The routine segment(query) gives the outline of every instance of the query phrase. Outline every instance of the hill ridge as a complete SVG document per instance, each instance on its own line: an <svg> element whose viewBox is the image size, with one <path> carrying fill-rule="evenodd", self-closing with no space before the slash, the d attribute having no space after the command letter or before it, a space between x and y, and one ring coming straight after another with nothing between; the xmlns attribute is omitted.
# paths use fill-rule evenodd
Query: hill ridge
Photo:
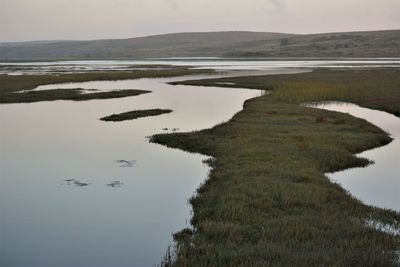
<svg viewBox="0 0 400 267"><path fill-rule="evenodd" d="M164 57L291 57L400 57L400 30L387 30L361 31L302 34L280 33L272 32L237 31L201 32L181 32L124 39L74 40L36 41L24 42L0 43L0 61L15 60L72 59L136 59Z"/></svg>

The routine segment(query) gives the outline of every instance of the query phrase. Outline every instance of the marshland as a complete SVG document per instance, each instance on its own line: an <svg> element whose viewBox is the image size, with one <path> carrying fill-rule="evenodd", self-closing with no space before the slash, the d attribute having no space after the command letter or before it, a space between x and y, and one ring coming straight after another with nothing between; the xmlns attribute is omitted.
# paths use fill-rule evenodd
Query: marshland
<svg viewBox="0 0 400 267"><path fill-rule="evenodd" d="M398 232L388 232L370 225L383 225L384 229L399 229L400 207L377 201L368 190L360 193L332 178L330 173L363 168L366 172L383 158L373 159L374 148L392 147L398 135L389 133L398 126L400 74L394 62L366 68L368 61L346 62L327 61L323 63L306 62L303 67L297 61L275 62L258 62L249 69L250 62L185 61L176 66L150 61L138 70L91 71L84 73L1 75L1 161L2 179L1 224L5 246L1 246L1 260L6 266L45 265L70 266L151 266L156 264L181 266L348 265L396 265L400 243ZM327 101L340 101L398 116L384 131L364 118L308 106ZM394 159L370 180L377 180L388 171L397 172L395 147L385 155ZM384 186L374 185L378 191L399 188L398 179L392 179ZM372 150L369 159L354 155L367 150ZM98 119L107 117L116 119L119 123L109 123Z"/></svg>
<svg viewBox="0 0 400 267"><path fill-rule="evenodd" d="M400 266L400 0L349 0L345 1L293 0L151 0L17 0L0 0L0 267L219 267Z"/></svg>

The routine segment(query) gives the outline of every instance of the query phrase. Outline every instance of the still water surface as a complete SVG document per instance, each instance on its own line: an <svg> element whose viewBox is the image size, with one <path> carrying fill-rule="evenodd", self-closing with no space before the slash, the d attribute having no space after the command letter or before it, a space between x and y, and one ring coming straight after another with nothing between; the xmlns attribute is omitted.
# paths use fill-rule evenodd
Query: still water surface
<svg viewBox="0 0 400 267"><path fill-rule="evenodd" d="M368 109L353 104L336 102L334 103L326 103L318 105L316 107L339 112L348 113L356 117L364 119L379 127L389 133L394 140L389 144L385 146L366 151L357 155L359 157L367 158L375 162L374 164L363 168L354 168L334 173L328 175L333 181L337 182L354 196L362 201L366 204L400 211L400 118L386 112Z"/></svg>
<svg viewBox="0 0 400 267"><path fill-rule="evenodd" d="M207 128L227 120L236 112L240 110L245 100L260 95L261 91L207 87L173 86L164 83L178 78L168 79L150 79L73 83L56 86L46 86L46 88L128 89L149 89L152 93L127 98L78 102L62 101L0 105L1 132L0 137L0 168L1 172L0 203L0 266L72 266L76 267L127 266L152 266L159 263L171 240L171 233L190 225L190 208L186 201L207 176L208 168L202 162L207 157L168 148L147 142L146 137L156 133L169 132L174 128L185 131ZM130 121L118 122L105 122L98 119L104 116L132 110L159 108L173 109L173 113ZM120 187L111 187L106 185L114 181L119 181L123 183ZM89 185L79 187L71 179ZM127 166L117 160L132 162L132 167Z"/></svg>
<svg viewBox="0 0 400 267"><path fill-rule="evenodd" d="M70 61L34 62L17 63L9 62L0 62L0 74L18 75L25 74L31 74L81 72L113 70L131 70L139 68L144 65L167 65L191 67L200 69L235 70L285 70L289 68L306 68L310 69L317 68L378 68L382 67L389 68L400 68L400 57L396 58L353 58L331 59L316 59L312 60L306 59L277 59L273 60L269 59L256 59L252 58L244 59L208 58L165 58L146 60L114 60Z"/></svg>

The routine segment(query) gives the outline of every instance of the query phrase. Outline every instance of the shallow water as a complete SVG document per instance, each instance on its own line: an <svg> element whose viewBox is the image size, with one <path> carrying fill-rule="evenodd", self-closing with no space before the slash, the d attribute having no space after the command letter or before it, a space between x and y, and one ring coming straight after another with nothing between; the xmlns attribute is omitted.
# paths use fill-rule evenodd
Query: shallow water
<svg viewBox="0 0 400 267"><path fill-rule="evenodd" d="M400 118L385 112L363 108L353 104L334 102L336 103L324 103L315 106L324 109L347 113L366 120L376 125L390 134L394 140L389 144L385 146L366 151L357 155L359 157L368 158L375 163L364 168L354 168L330 174L328 174L331 180L337 182L354 196L362 201L366 204L400 211Z"/></svg>
<svg viewBox="0 0 400 267"><path fill-rule="evenodd" d="M149 79L76 83L51 86L45 88L93 88L105 90L112 89L147 89L153 93L127 98L78 102L62 101L0 105L0 121L1 125L0 142L0 171L1 176L0 199L0 266L119 266L152 266L160 262L171 240L171 233L190 225L190 208L187 201L207 176L208 168L202 163L207 157L148 143L145 138L156 133L175 131L188 131L207 128L227 120L236 112L240 110L245 100L260 95L261 91L255 90L181 86L172 86L164 83L178 78L166 79ZM116 122L105 122L98 119L107 115L139 109L161 108L172 109L173 113L130 121Z"/></svg>
<svg viewBox="0 0 400 267"><path fill-rule="evenodd" d="M111 70L127 70L136 68L141 65L162 65L185 66L192 66L199 69L234 70L272 70L292 68L379 68L383 67L400 68L400 57L395 58L352 58L330 59L322 59L306 60L301 58L288 60L282 59L256 59L252 58L244 59L208 58L166 58L142 60L112 60L72 61L33 62L24 62L20 63L6 62L0 62L0 74L18 75L27 74L60 73L81 72Z"/></svg>

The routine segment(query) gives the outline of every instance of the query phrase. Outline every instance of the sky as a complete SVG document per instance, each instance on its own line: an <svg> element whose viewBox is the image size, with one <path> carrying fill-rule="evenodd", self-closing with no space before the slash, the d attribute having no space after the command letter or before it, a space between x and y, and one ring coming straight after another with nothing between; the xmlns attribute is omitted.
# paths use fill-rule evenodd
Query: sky
<svg viewBox="0 0 400 267"><path fill-rule="evenodd" d="M400 0L0 0L0 42L15 41L46 40L78 40L120 38L127 38L157 34L177 32L241 30L272 32L303 33L312 33L390 29L400 29Z"/></svg>

